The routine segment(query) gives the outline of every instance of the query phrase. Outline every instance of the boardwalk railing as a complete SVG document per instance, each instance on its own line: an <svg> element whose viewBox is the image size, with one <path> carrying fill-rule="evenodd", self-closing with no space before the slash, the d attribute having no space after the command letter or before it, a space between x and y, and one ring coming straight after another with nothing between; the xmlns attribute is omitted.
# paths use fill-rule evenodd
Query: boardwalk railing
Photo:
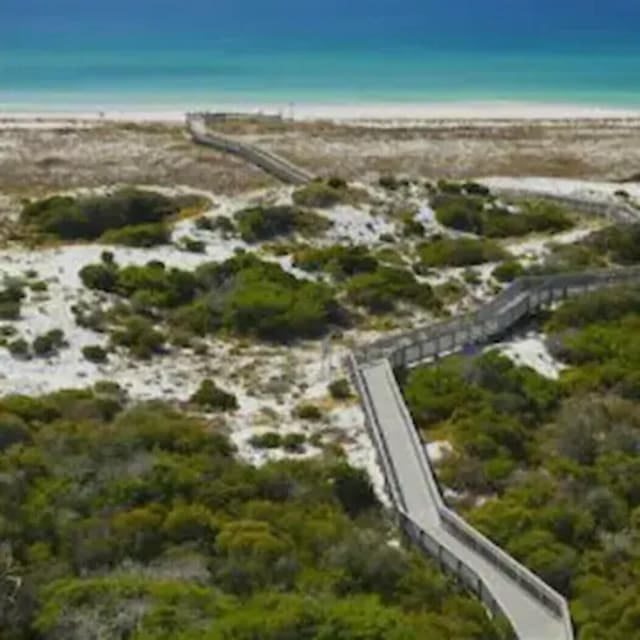
<svg viewBox="0 0 640 640"><path fill-rule="evenodd" d="M187 114L187 126L192 138L196 143L213 148L220 151L238 156L262 169L282 181L291 184L304 184L314 179L311 174L279 156L253 145L241 142L232 138L210 130L206 124L204 114Z"/></svg>
<svg viewBox="0 0 640 640"><path fill-rule="evenodd" d="M560 620L566 640L573 640L573 632L568 605L565 599L537 576L472 527L445 505L430 462L393 375L392 366L408 367L444 354L458 351L470 344L486 342L503 333L525 316L557 301L589 291L611 286L640 282L640 268L630 268L524 278L517 281L491 302L472 313L374 343L356 351L347 358L347 366L364 410L366 427L375 447L398 522L408 537L477 595L493 615L503 615L510 620L509 611L493 596L491 583L467 565L450 549L436 531L424 531L407 510L395 465L402 464L402 460L393 460L362 372L363 367L382 361L388 370L388 384L401 411L405 427L421 466L423 477L438 513L442 528L514 581L514 588L522 588Z"/></svg>

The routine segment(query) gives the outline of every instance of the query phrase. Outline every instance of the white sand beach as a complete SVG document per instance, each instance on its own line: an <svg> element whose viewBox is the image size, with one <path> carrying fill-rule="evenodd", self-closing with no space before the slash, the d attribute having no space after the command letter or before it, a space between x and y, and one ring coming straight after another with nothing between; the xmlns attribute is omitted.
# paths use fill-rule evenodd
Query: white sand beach
<svg viewBox="0 0 640 640"><path fill-rule="evenodd" d="M184 120L186 113L192 111L234 112L252 114L280 114L284 117L300 120L366 121L368 125L389 126L419 124L425 121L474 121L486 121L494 125L496 121L531 120L539 121L578 120L640 119L640 108L621 108L597 105L513 102L451 102L416 103L392 102L370 103L291 103L234 103L187 105L182 108L165 108L158 106L125 105L105 110L99 108L71 107L65 109L37 110L23 110L9 109L0 102L0 127L12 126L47 127L53 122L79 123L110 122L141 122L174 123Z"/></svg>

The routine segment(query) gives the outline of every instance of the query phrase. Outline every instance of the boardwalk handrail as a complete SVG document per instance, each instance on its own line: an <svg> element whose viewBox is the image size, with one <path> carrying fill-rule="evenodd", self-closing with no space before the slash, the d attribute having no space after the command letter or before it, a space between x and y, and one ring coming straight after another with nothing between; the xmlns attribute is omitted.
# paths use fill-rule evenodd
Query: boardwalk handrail
<svg viewBox="0 0 640 640"><path fill-rule="evenodd" d="M311 181L313 177L305 170L295 165L282 157L251 144L239 141L233 138L208 129L203 114L187 114L187 127L194 141L199 144L212 147L217 150L236 155L261 168L272 175L285 182L293 184L304 184Z"/></svg>
<svg viewBox="0 0 640 640"><path fill-rule="evenodd" d="M491 594L491 585L464 563L438 539L435 533L422 530L405 508L394 465L367 386L361 373L365 367L381 362L386 369L386 377L434 504L443 527L457 539L496 567L561 620L566 640L573 640L573 630L567 600L532 572L475 529L445 505L430 462L393 374L392 365L409 366L445 353L458 351L471 342L485 342L512 326L525 315L554 302L586 291L629 282L640 282L640 267L520 278L495 299L471 313L374 343L350 354L347 363L365 412L366 424L379 456L387 483L393 487L392 502L402 528L420 547L441 560L444 551L454 558L447 566L488 605L489 595L493 602L490 611L510 616Z"/></svg>

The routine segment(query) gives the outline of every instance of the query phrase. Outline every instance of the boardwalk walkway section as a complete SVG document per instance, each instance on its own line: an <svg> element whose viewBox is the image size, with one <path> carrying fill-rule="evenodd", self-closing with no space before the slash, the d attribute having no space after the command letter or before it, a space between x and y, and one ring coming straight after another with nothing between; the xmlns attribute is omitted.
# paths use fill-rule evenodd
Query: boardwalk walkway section
<svg viewBox="0 0 640 640"><path fill-rule="evenodd" d="M522 565L473 528L445 505L425 448L418 435L393 373L393 366L408 367L459 351L471 344L483 344L501 335L524 317L563 299L605 287L640 282L640 268L632 268L520 279L492 301L475 312L405 334L376 342L351 354L348 363L351 377L362 403L367 429L376 449L394 511L401 527L413 542L435 559L483 602L491 614L504 616L510 623L519 640L572 640L574 636L567 602L563 597Z"/></svg>
<svg viewBox="0 0 640 640"><path fill-rule="evenodd" d="M301 185L309 182L314 178L310 173L279 156L253 145L238 141L231 137L210 130L206 123L204 114L187 114L187 127L193 140L198 144L212 148L218 151L235 155L250 163L255 165L276 178L288 184Z"/></svg>

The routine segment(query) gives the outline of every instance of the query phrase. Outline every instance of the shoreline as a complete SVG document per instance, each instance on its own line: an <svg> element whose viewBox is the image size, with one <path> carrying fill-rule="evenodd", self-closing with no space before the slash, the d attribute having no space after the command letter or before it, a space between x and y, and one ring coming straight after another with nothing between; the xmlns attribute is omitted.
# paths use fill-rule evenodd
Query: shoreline
<svg viewBox="0 0 640 640"><path fill-rule="evenodd" d="M8 109L0 103L0 126L13 124L20 125L47 123L55 121L93 123L102 122L149 122L173 124L183 122L187 112L200 110L249 114L280 114L284 117L298 121L327 120L342 122L366 122L374 126L392 122L405 125L431 121L481 122L528 121L551 122L573 120L640 120L640 108L612 107L554 103L500 102L479 102L417 103L384 102L376 103L292 103L286 105L275 103L255 104L251 103L199 105L185 109L153 107L145 105L130 105L102 110L73 106L43 110L30 107L23 110Z"/></svg>

